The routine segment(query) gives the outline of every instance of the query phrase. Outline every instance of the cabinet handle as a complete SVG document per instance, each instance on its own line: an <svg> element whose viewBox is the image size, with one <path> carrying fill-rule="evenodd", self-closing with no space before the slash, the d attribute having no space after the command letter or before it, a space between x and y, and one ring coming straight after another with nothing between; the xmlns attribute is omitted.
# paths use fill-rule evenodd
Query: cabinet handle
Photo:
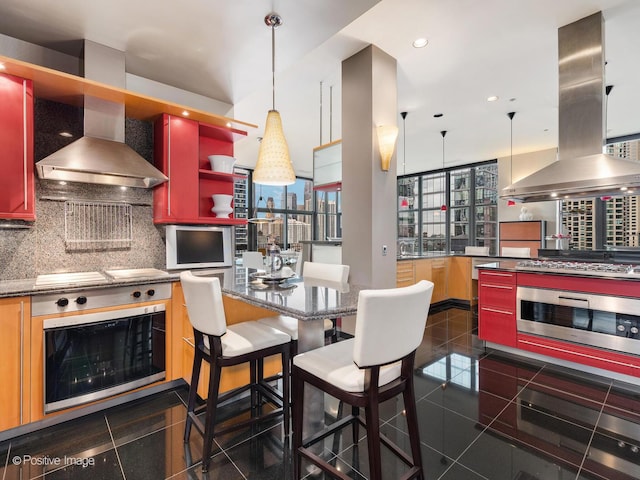
<svg viewBox="0 0 640 480"><path fill-rule="evenodd" d="M168 125L167 135L168 139L167 146L168 153L167 158L167 175L169 178L169 183L171 178L171 117L167 115L167 127ZM171 190L170 185L167 189L167 216L171 216Z"/></svg>
<svg viewBox="0 0 640 480"><path fill-rule="evenodd" d="M513 290L513 286L508 286L489 284L483 284L482 287L486 288L505 289L509 290Z"/></svg>
<svg viewBox="0 0 640 480"><path fill-rule="evenodd" d="M508 315L512 315L513 313L513 312L496 309L489 308L485 307L483 307L482 310L485 311L502 314Z"/></svg>
<svg viewBox="0 0 640 480"><path fill-rule="evenodd" d="M28 146L27 137L27 91L26 80L23 80L23 180L24 202L24 210L28 210L28 197L27 190L28 186L27 163L28 159L27 150Z"/></svg>
<svg viewBox="0 0 640 480"><path fill-rule="evenodd" d="M24 392L23 394L24 382L23 380L24 376L24 354L23 350L24 344L24 301L20 301L20 346L19 350L20 354L20 397L19 395L20 403L19 412L20 420L20 424L23 425L23 406Z"/></svg>
<svg viewBox="0 0 640 480"><path fill-rule="evenodd" d="M483 271L483 276L494 276L507 277L512 278L513 276L513 274L509 273L505 273L491 272Z"/></svg>

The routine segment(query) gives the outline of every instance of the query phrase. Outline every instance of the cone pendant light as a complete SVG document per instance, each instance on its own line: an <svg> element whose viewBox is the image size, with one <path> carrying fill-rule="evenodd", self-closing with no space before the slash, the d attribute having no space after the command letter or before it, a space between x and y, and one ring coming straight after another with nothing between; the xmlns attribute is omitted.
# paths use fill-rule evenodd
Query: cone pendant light
<svg viewBox="0 0 640 480"><path fill-rule="evenodd" d="M275 29L283 23L281 17L275 13L271 13L265 17L265 24L270 27L272 31L272 107L269 111L266 119L264 135L260 144L257 163L252 176L253 182L257 184L280 186L294 184L296 180L292 164L290 159L288 145L283 131L281 118L279 113L275 108Z"/></svg>

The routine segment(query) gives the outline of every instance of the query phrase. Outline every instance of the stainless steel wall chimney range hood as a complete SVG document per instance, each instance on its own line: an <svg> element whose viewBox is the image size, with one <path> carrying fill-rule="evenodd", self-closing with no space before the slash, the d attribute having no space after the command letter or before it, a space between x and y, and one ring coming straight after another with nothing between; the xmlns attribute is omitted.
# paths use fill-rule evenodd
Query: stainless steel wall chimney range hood
<svg viewBox="0 0 640 480"><path fill-rule="evenodd" d="M84 102L84 136L36 163L36 167L39 177L44 179L145 188L151 188L169 179L136 152L124 143L124 130L125 118L124 105L85 95ZM125 72L124 53L89 41L85 41L84 63L85 77L103 83L125 89Z"/></svg>
<svg viewBox="0 0 640 480"><path fill-rule="evenodd" d="M624 189L640 191L640 163L603 154L605 134L605 120L604 103L605 95L604 72L604 23L602 13L599 12L558 29L559 71L559 137L558 160L503 189L500 198L528 202L589 197L616 196L625 195Z"/></svg>

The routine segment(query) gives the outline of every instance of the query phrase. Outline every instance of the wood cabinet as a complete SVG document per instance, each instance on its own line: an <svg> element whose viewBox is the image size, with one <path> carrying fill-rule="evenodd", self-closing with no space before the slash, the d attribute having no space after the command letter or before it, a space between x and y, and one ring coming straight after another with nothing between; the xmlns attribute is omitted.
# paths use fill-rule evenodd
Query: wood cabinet
<svg viewBox="0 0 640 480"><path fill-rule="evenodd" d="M428 280L434 282L434 288L432 296L432 304L448 299L447 290L447 280L448 258L443 257L431 259L427 258L412 260L405 260L397 262L396 283L397 286L406 286L411 285L421 280Z"/></svg>
<svg viewBox="0 0 640 480"><path fill-rule="evenodd" d="M449 298L464 300L468 301L472 304L474 297L472 275L472 257L455 256L449 259L449 268L447 276L447 294Z"/></svg>
<svg viewBox="0 0 640 480"><path fill-rule="evenodd" d="M530 248L531 257L534 258L538 256L538 249L544 248L546 226L546 222L538 220L536 221L518 221L500 222L499 227L500 237L499 248L500 246L500 255L502 255L502 247Z"/></svg>
<svg viewBox="0 0 640 480"><path fill-rule="evenodd" d="M447 276L448 272L447 269L449 258L433 258L435 259L424 260L420 260L419 263L426 262L418 267L423 272L429 272L427 280L434 282L434 288L432 296L432 303L442 302L448 298L447 287Z"/></svg>
<svg viewBox="0 0 640 480"><path fill-rule="evenodd" d="M479 297L478 312L479 338L488 341L512 347L516 347L517 339L516 316L516 276L514 272L495 270L481 270L479 274L478 287Z"/></svg>
<svg viewBox="0 0 640 480"><path fill-rule="evenodd" d="M30 221L35 220L34 154L33 125L33 90L31 81L10 75L0 74L0 104L2 108L0 112L0 143L2 147L2 176L0 176L0 218L25 220Z"/></svg>
<svg viewBox="0 0 640 480"><path fill-rule="evenodd" d="M204 124L185 118L164 114L155 122L154 139L155 146L154 151L156 167L169 177L168 181L154 189L154 223L223 224L227 225L246 224L246 219L233 218L233 212L229 218L218 218L212 211L213 203L212 194L234 195L234 181L246 178L240 175L212 172L208 156L214 154L233 155L233 141L246 135L246 132Z"/></svg>
<svg viewBox="0 0 640 480"><path fill-rule="evenodd" d="M403 287L413 285L415 282L415 261L410 260L397 261L396 280L396 287Z"/></svg>
<svg viewBox="0 0 640 480"><path fill-rule="evenodd" d="M0 431L15 427L30 421L29 411L30 381L29 355L30 347L29 323L30 319L30 299L26 297L0 299L0 330L2 334L0 341L0 377L2 381L2 387L0 391Z"/></svg>
<svg viewBox="0 0 640 480"><path fill-rule="evenodd" d="M471 302L474 296L471 275L471 257L447 257L425 258L397 261L396 282L397 287L412 285L420 280L428 280L434 282L434 289L432 297L432 304L450 299L462 300Z"/></svg>

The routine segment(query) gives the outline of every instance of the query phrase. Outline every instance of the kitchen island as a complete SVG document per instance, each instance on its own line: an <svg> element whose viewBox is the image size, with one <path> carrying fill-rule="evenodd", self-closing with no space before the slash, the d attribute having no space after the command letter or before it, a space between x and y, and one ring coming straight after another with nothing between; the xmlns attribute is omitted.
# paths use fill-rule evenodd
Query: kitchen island
<svg viewBox="0 0 640 480"><path fill-rule="evenodd" d="M479 335L490 347L522 354L541 355L575 368L592 368L625 376L625 381L640 383L640 274L635 266L623 264L584 262L564 262L537 260L502 260L479 266L479 300L478 309Z"/></svg>

